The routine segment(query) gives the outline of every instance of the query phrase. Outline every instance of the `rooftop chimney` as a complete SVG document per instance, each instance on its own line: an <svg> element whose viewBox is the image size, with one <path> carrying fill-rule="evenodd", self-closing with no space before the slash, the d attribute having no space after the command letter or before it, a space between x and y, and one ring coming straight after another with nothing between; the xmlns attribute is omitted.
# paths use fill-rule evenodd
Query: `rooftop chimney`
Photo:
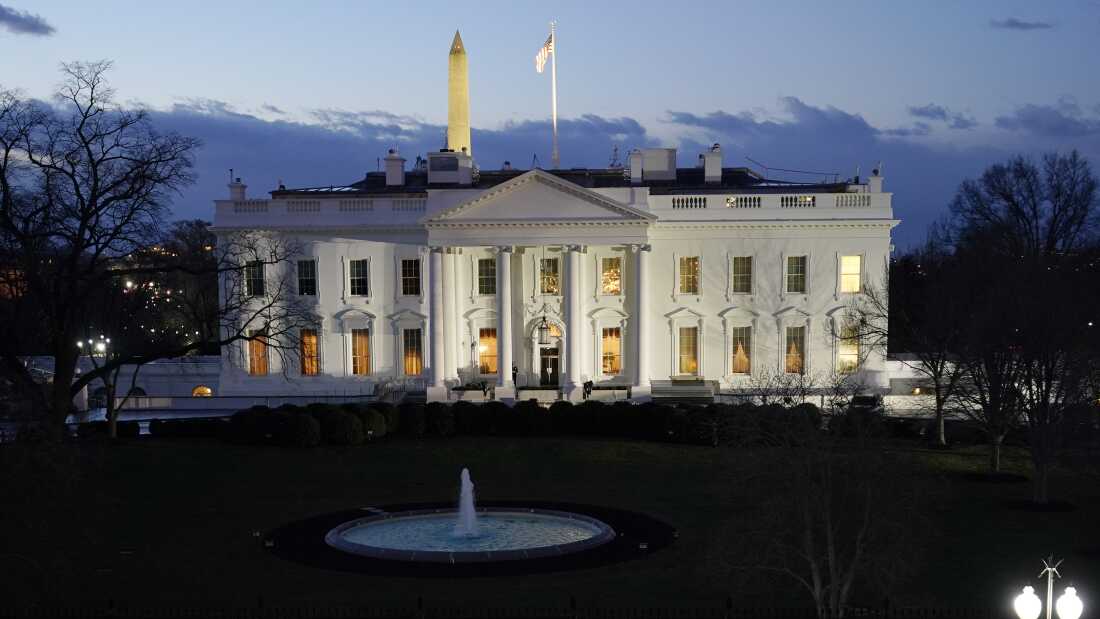
<svg viewBox="0 0 1100 619"><path fill-rule="evenodd" d="M243 184L240 177L238 177L228 184L230 192L230 199L236 201L242 201L246 199L246 189L247 185Z"/></svg>
<svg viewBox="0 0 1100 619"><path fill-rule="evenodd" d="M883 189L883 178L881 174L882 163L880 162L877 167L872 170L872 174L868 179L868 192L875 193L881 193Z"/></svg>
<svg viewBox="0 0 1100 619"><path fill-rule="evenodd" d="M715 143L709 150L701 155L704 161L704 176L706 184L717 183L721 183L722 179L722 152L719 144Z"/></svg>
<svg viewBox="0 0 1100 619"><path fill-rule="evenodd" d="M643 156L640 150L634 148L630 153L628 162L630 173L630 179L632 184L641 184L643 177Z"/></svg>
<svg viewBox="0 0 1100 619"><path fill-rule="evenodd" d="M390 149L385 159L386 186L403 186L405 183L405 172L404 167L405 159L399 156L396 149Z"/></svg>
<svg viewBox="0 0 1100 619"><path fill-rule="evenodd" d="M507 160L503 162L503 164L502 169L508 171L512 170L512 166L510 162L510 161Z"/></svg>

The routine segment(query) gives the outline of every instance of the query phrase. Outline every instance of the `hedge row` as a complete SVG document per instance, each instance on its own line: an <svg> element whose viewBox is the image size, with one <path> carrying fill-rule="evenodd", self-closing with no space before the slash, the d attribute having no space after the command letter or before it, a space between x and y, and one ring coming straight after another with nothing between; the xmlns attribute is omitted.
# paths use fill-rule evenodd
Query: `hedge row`
<svg viewBox="0 0 1100 619"><path fill-rule="evenodd" d="M269 444L302 447L309 447L321 444L340 445L358 445L368 441L378 440L402 427L402 420L397 408L387 403L376 403L364 404L348 403L337 405L316 403L303 407L284 405L274 409L263 406L256 406L240 411L233 415L224 429L223 436L233 442L253 444Z"/></svg>
<svg viewBox="0 0 1100 619"><path fill-rule="evenodd" d="M83 438L104 437L109 435L109 426L108 422L104 420L82 423L76 426L76 433L79 438ZM118 438L132 438L140 435L140 426L138 421L118 421L116 429Z"/></svg>

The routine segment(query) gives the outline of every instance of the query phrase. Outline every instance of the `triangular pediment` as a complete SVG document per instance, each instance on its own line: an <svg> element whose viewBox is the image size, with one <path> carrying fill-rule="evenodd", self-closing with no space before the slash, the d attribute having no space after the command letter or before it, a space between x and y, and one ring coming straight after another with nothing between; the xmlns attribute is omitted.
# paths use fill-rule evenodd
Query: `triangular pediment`
<svg viewBox="0 0 1100 619"><path fill-rule="evenodd" d="M656 219L654 215L629 206L540 170L532 170L506 182L489 189L481 194L454 207L445 210L425 220L428 224L515 222L615 221L631 221L644 222Z"/></svg>

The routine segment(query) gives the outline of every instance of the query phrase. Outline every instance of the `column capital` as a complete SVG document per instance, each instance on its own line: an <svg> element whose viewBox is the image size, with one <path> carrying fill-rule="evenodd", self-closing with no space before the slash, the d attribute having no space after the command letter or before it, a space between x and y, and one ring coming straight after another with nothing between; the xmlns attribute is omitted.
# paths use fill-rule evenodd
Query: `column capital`
<svg viewBox="0 0 1100 619"><path fill-rule="evenodd" d="M587 246L578 244L567 244L563 246L564 250L568 252L583 253L587 251Z"/></svg>
<svg viewBox="0 0 1100 619"><path fill-rule="evenodd" d="M494 254L509 253L513 253L514 247L510 245L501 245L497 246L492 246L489 251Z"/></svg>
<svg viewBox="0 0 1100 619"><path fill-rule="evenodd" d="M448 251L449 249L448 247L440 246L428 246L428 251L431 253L443 253Z"/></svg>
<svg viewBox="0 0 1100 619"><path fill-rule="evenodd" d="M647 252L652 251L652 244L631 244L628 246L631 252L640 252L644 251Z"/></svg>

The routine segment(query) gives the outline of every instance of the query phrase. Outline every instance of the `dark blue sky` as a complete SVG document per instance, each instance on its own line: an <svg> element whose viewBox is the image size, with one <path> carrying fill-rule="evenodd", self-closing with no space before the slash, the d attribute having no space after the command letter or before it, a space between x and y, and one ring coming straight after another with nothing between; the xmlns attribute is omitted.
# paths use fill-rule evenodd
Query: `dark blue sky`
<svg viewBox="0 0 1100 619"><path fill-rule="evenodd" d="M198 184L176 201L177 217L211 217L211 200L223 195L230 166L246 179L253 195L272 189L280 178L289 186L344 183L359 179L394 144L409 158L441 145L446 112L446 55L454 29L460 27L470 56L474 153L482 168L496 168L506 159L527 168L534 153L549 162L549 79L534 72L533 59L552 16L559 21L559 78L563 166L603 166L614 147L678 146L682 165L692 165L703 144L722 142L728 165L747 165L746 155L771 166L853 174L858 164L864 174L881 159L902 225L895 233L900 246L919 240L929 222L944 209L959 181L1010 155L1076 148L1100 163L1100 45L1100 1L1044 2L905 3L594 3L310 3L267 2L166 4L115 0L104 5L46 0L0 0L0 57L20 59L3 65L0 84L45 98L58 80L57 64L63 60L108 58L116 62L112 80L122 100L153 109L159 126L203 138Z"/></svg>

